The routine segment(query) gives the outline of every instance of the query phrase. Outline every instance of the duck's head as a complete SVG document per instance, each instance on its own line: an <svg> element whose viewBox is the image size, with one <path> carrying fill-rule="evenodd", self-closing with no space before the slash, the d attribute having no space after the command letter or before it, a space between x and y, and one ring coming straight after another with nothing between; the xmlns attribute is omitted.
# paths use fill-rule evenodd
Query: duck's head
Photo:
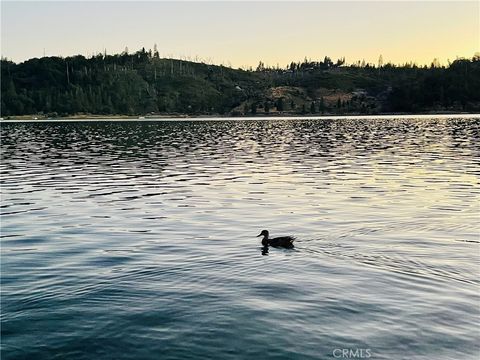
<svg viewBox="0 0 480 360"><path fill-rule="evenodd" d="M263 236L267 238L269 237L269 233L268 230L262 230L262 232L258 235L256 236L258 237Z"/></svg>
<svg viewBox="0 0 480 360"><path fill-rule="evenodd" d="M258 235L256 236L258 237L263 236L262 243L263 246L268 246L268 242L269 232L266 230L262 230L262 232Z"/></svg>

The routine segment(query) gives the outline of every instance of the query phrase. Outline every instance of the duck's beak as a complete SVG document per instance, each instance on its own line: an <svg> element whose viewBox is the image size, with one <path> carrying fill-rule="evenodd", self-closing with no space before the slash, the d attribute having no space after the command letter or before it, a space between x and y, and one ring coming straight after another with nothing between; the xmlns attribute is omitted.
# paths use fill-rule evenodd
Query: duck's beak
<svg viewBox="0 0 480 360"><path fill-rule="evenodd" d="M260 233L260 234L255 237L258 237L262 236L262 233Z"/></svg>

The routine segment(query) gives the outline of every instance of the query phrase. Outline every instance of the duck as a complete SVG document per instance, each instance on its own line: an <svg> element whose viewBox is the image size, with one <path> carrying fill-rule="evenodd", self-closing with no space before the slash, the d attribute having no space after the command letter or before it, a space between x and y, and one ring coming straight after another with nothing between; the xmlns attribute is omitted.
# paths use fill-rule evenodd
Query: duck
<svg viewBox="0 0 480 360"><path fill-rule="evenodd" d="M271 246L276 247L293 248L293 240L294 242L295 238L291 236L288 236L278 237L270 239L268 230L262 230L262 231L257 237L263 236L262 243L263 247Z"/></svg>

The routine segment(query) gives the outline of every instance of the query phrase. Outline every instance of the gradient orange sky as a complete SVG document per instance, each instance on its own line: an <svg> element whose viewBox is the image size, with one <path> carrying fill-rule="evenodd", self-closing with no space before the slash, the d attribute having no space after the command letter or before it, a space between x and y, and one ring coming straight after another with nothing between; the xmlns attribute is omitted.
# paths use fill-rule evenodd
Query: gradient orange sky
<svg viewBox="0 0 480 360"><path fill-rule="evenodd" d="M109 54L122 52L126 46L133 52L142 47L151 48L156 44L162 57L198 58L237 67L244 66L256 66L260 60L270 65L285 65L305 58L320 59L327 55L335 59L345 56L348 64L362 59L376 64L381 53L385 62L403 63L411 60L420 64L430 63L436 57L443 63L458 57L472 57L480 48L479 1L358 1L266 1L262 2L246 1L239 2L231 1L178 1L174 2L160 1L135 2L127 1L49 1L1 1L2 56L18 62L34 57L57 55L64 56L79 54L88 55L106 50Z"/></svg>

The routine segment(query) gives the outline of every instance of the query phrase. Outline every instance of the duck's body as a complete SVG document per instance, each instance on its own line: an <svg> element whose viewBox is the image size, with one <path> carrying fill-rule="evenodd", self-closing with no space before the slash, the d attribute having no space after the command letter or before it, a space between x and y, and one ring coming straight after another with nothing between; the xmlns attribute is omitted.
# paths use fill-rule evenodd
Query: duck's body
<svg viewBox="0 0 480 360"><path fill-rule="evenodd" d="M293 242L295 238L291 236L278 237L270 239L269 237L269 233L267 230L263 230L257 237L263 236L262 243L263 246L283 247L286 248L293 248Z"/></svg>

